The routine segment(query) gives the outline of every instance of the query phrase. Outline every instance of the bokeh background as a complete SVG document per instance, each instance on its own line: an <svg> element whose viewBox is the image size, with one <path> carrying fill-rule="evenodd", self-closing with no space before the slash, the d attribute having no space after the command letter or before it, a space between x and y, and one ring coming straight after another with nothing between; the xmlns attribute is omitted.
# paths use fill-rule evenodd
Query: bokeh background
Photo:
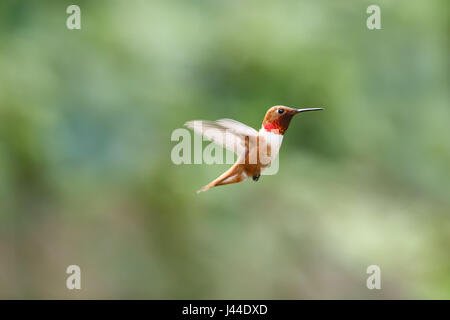
<svg viewBox="0 0 450 320"><path fill-rule="evenodd" d="M450 298L450 193L449 4L447 0L419 1L325 1L202 0L190 1L24 1L2 0L0 4L0 298L9 298L242 299L309 299ZM188 120L233 118L259 129L266 109L277 104L300 107L327 106L326 112L302 114L293 120L281 149L279 174L216 189L197 195L195 191L225 170L229 165L174 165L170 158L172 132ZM65 268L73 263L81 267L82 290L67 291ZM66 7L75 3L81 7L82 30L66 29ZM371 3L381 6L382 30L368 31L366 9ZM366 289L366 268L373 264L381 266L381 290Z"/></svg>

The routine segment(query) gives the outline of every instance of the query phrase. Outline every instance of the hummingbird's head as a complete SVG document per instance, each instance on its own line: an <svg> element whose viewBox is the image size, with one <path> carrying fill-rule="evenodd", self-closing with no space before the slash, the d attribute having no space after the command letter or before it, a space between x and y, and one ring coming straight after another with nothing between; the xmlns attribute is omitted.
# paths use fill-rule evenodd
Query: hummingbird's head
<svg viewBox="0 0 450 320"><path fill-rule="evenodd" d="M262 126L266 131L275 133L283 135L287 129L293 116L299 113L309 111L323 110L323 108L312 108L300 109L292 108L284 106L275 106L270 108L267 112L263 121Z"/></svg>

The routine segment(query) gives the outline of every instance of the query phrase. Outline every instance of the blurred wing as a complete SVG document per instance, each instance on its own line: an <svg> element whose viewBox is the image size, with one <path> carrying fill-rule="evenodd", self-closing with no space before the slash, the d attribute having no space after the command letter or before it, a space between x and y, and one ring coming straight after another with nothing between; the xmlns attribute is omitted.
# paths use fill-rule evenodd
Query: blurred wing
<svg viewBox="0 0 450 320"><path fill-rule="evenodd" d="M239 155L243 154L245 151L245 144L246 136L257 136L257 131L239 122L229 119L223 119L215 122L200 120L189 121L184 124L186 126L207 139Z"/></svg>
<svg viewBox="0 0 450 320"><path fill-rule="evenodd" d="M244 124L238 121L230 119L221 119L216 121L218 124L230 130L236 134L244 136L255 137L259 134L258 133L255 129Z"/></svg>

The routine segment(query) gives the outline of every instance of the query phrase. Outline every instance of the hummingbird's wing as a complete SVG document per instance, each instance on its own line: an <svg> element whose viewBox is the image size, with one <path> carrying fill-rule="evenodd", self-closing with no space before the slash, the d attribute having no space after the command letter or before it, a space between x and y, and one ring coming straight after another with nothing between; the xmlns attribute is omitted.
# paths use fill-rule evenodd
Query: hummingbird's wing
<svg viewBox="0 0 450 320"><path fill-rule="evenodd" d="M207 139L219 145L240 155L245 153L246 137L255 137L259 134L256 130L246 125L234 120L228 119L222 119L214 122L202 120L189 121L184 124L195 132L202 135Z"/></svg>
<svg viewBox="0 0 450 320"><path fill-rule="evenodd" d="M240 135L252 137L252 136L256 136L259 134L258 133L255 129L240 122L232 119L221 119L216 121L219 124L225 127L235 133Z"/></svg>

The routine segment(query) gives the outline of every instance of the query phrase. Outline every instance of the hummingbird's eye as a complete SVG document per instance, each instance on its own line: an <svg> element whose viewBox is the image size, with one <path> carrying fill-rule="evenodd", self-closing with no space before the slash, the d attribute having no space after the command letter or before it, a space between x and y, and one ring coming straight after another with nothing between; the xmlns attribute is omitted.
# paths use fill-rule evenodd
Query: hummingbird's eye
<svg viewBox="0 0 450 320"><path fill-rule="evenodd" d="M278 109L278 113L281 114L284 112L284 109Z"/></svg>

